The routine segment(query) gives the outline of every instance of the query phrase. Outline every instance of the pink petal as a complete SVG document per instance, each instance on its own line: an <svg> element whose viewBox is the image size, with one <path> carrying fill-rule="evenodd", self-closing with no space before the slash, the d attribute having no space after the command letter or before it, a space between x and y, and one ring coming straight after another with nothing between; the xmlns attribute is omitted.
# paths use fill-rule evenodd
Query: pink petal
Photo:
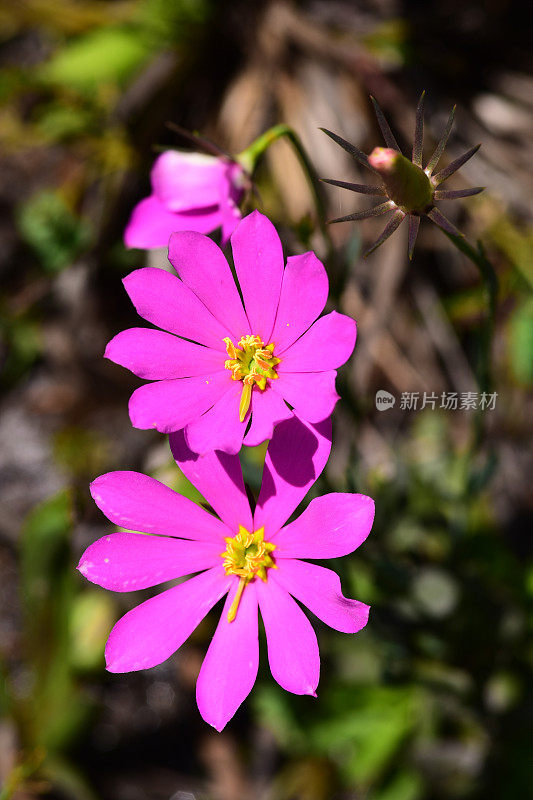
<svg viewBox="0 0 533 800"><path fill-rule="evenodd" d="M244 432L249 418L249 414L242 423L239 419L239 404L242 388L242 382L230 381L230 385L227 391L212 408L189 424L184 431L188 445L193 452L203 455L213 450L221 450L227 453L234 454L239 452L242 445Z"/></svg>
<svg viewBox="0 0 533 800"><path fill-rule="evenodd" d="M325 268L312 251L305 254L289 257L285 269L276 319L271 339L276 345L275 352L281 352L287 348L303 334L321 313L325 305L328 294L328 280Z"/></svg>
<svg viewBox="0 0 533 800"><path fill-rule="evenodd" d="M124 239L126 247L144 248L146 249L166 246L171 235L174 231L175 218L173 213L167 210L157 197L150 196L140 201L135 207L133 211L124 233Z"/></svg>
<svg viewBox="0 0 533 800"><path fill-rule="evenodd" d="M276 350L277 355L281 358L281 362L278 366L278 372L310 372L331 370L339 367L347 361L354 349L356 337L356 324L354 320L347 316L338 313L334 311L316 321L307 332L283 353Z"/></svg>
<svg viewBox="0 0 533 800"><path fill-rule="evenodd" d="M231 237L231 242L235 266L244 301L245 307L252 333L261 337L265 344L269 343L278 306L284 269L284 258L280 239L272 223L258 211L254 211L241 221Z"/></svg>
<svg viewBox="0 0 533 800"><path fill-rule="evenodd" d="M167 209L174 212L219 205L226 177L227 165L221 160L213 156L197 153L189 153L170 150L160 155L156 160L152 169L151 178L154 193Z"/></svg>
<svg viewBox="0 0 533 800"><path fill-rule="evenodd" d="M143 385L132 394L129 403L129 414L133 426L142 429L154 428L163 433L169 433L183 428L210 408L220 399L227 390L231 379L226 369L212 375L159 381Z"/></svg>
<svg viewBox="0 0 533 800"><path fill-rule="evenodd" d="M202 233L209 233L222 226L222 217L218 205L203 209L196 209L189 211L177 213L168 210L165 206L154 194L140 201L133 211L124 233L124 241L127 247L147 249L166 247L172 234L177 231L186 230L193 230Z"/></svg>
<svg viewBox="0 0 533 800"><path fill-rule="evenodd" d="M326 420L317 425L310 425L294 416L289 420L279 423L268 446L263 473L263 479L254 518L255 531L264 525L268 539L278 531L307 493L324 469L331 450L331 420Z"/></svg>
<svg viewBox="0 0 533 800"><path fill-rule="evenodd" d="M152 667L161 663L171 656L186 640L213 606L228 590L231 584L231 579L225 576L222 564L209 570L153 597L131 610L117 622L110 634L105 651L107 671L117 673L135 671Z"/></svg>
<svg viewBox="0 0 533 800"><path fill-rule="evenodd" d="M320 657L316 635L308 619L290 595L276 583L267 579L266 584L259 580L255 581L260 610L264 622L267 640L270 669L275 680L287 691L301 695L306 694L315 696L320 674Z"/></svg>
<svg viewBox="0 0 533 800"><path fill-rule="evenodd" d="M374 502L370 497L359 494L351 494L333 493L313 499L300 517L283 528L271 538L276 542L276 558L300 558L319 559L339 557L351 553L363 543L370 532L374 517Z"/></svg>
<svg viewBox="0 0 533 800"><path fill-rule="evenodd" d="M252 416L250 428L244 439L244 444L251 446L255 446L268 439L272 438L274 426L283 421L292 418L292 413L282 398L273 391L267 383L267 387L263 392L255 387L252 393L252 400L251 404Z"/></svg>
<svg viewBox="0 0 533 800"><path fill-rule="evenodd" d="M131 328L121 332L108 343L104 356L110 360L128 369L141 378L152 380L170 379L186 377L208 375L214 373L224 365L224 356L218 351L178 338L173 335L155 329Z"/></svg>
<svg viewBox="0 0 533 800"><path fill-rule="evenodd" d="M226 245L235 229L241 220L242 216L239 209L232 200L228 198L227 202L221 204L220 210L222 222L222 231L221 240L222 246Z"/></svg>
<svg viewBox="0 0 533 800"><path fill-rule="evenodd" d="M220 554L223 543L219 541L202 542L133 533L120 532L107 535L90 545L84 553L78 565L78 569L88 580L109 590L123 592L147 588L196 572L202 571L220 564Z"/></svg>
<svg viewBox="0 0 533 800"><path fill-rule="evenodd" d="M129 471L115 471L100 476L91 483L90 490L95 503L111 522L126 529L147 533L173 536L193 540L213 542L218 546L228 534L226 526L218 519L193 502L174 491L158 481L141 473Z"/></svg>
<svg viewBox="0 0 533 800"><path fill-rule="evenodd" d="M243 196L246 187L249 183L249 178L240 164L236 162L231 162L227 164L226 177L226 183L224 187L224 203L229 199L235 204L239 203Z"/></svg>
<svg viewBox="0 0 533 800"><path fill-rule="evenodd" d="M240 524L249 531L253 530L251 510L244 486L241 467L238 456L218 451L213 451L200 456L192 451L187 444L184 433L181 431L170 435L169 441L173 455L179 468L197 489L236 536Z"/></svg>
<svg viewBox="0 0 533 800"><path fill-rule="evenodd" d="M277 563L278 569L268 571L268 581L274 581L287 591L327 625L342 632L354 633L362 629L367 624L370 607L362 602L343 597L339 577L335 572L317 565L294 559L279 559Z"/></svg>
<svg viewBox="0 0 533 800"><path fill-rule="evenodd" d="M220 202L220 209L222 220L222 245L224 246L239 223L242 216L240 211L237 205L241 200L243 193L242 182L243 184L243 171L240 165L233 163L228 166L226 176L227 180L224 189L223 195Z"/></svg>
<svg viewBox="0 0 533 800"><path fill-rule="evenodd" d="M273 390L291 405L299 416L311 422L318 422L330 416L339 397L335 388L336 370L324 372L294 373L281 373L279 379L271 383Z"/></svg>
<svg viewBox="0 0 533 800"><path fill-rule="evenodd" d="M248 321L230 268L221 250L212 240L193 231L175 233L169 240L169 259L182 280L197 296L211 313L231 332L233 339L238 341L242 336L250 333Z"/></svg>
<svg viewBox="0 0 533 800"><path fill-rule="evenodd" d="M230 623L226 618L238 585L238 581L235 576L233 586L229 593L223 612L201 668L197 683L196 695L199 711L204 720L218 731L222 730L251 691L257 675L259 655L257 599L254 582L250 583L244 590L235 619Z"/></svg>
<svg viewBox="0 0 533 800"><path fill-rule="evenodd" d="M177 276L162 269L152 268L142 268L131 273L123 281L126 290L140 316L158 327L226 353L224 338L230 335L230 331L223 327L196 296Z"/></svg>

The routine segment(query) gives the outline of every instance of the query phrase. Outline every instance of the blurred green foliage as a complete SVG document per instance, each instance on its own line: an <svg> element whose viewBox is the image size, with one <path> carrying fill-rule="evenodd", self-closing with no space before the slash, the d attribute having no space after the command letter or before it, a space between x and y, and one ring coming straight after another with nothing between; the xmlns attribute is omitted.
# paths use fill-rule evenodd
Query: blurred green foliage
<svg viewBox="0 0 533 800"><path fill-rule="evenodd" d="M528 386L533 385L533 231L520 231L504 214L498 214L489 229L489 235L510 261L510 269L507 281L507 297L512 297L514 301L514 308L509 320L509 329L508 340L510 365L515 379L521 384Z"/></svg>
<svg viewBox="0 0 533 800"><path fill-rule="evenodd" d="M405 20L397 17L396 19L388 20L363 37L363 41L368 51L375 55L378 60L386 67L396 67L403 64L408 61L410 56L409 37L409 30Z"/></svg>
<svg viewBox="0 0 533 800"><path fill-rule="evenodd" d="M74 570L71 540L73 505L72 493L65 490L43 503L30 514L21 532L20 575L24 619L22 643L26 672L23 683L5 676L4 695L0 702L0 710L7 710L16 722L25 758L15 769L0 797L7 800L19 787L36 772L52 785L63 787L80 800L89 800L94 797L81 774L72 764L65 760L65 754L83 733L93 714L94 704L78 679L81 673L101 668L104 646L114 619L114 603L107 595L83 587Z"/></svg>
<svg viewBox="0 0 533 800"><path fill-rule="evenodd" d="M70 534L72 524L71 499L68 492L63 492L35 510L30 516L22 532L21 553L21 578L26 617L25 625L27 656L33 668L33 691L38 699L26 713L25 728L29 740L53 751L68 743L84 722L87 708L79 693L72 677L69 621L74 595L74 580Z"/></svg>
<svg viewBox="0 0 533 800"><path fill-rule="evenodd" d="M510 352L512 369L517 380L521 383L527 385L533 385L533 296L519 305L512 316L510 323Z"/></svg>
<svg viewBox="0 0 533 800"><path fill-rule="evenodd" d="M139 31L134 28L118 27L108 28L94 30L66 45L54 55L44 68L41 76L43 80L82 90L95 90L103 83L111 82L118 85L123 84L135 71L139 69L150 54L150 50L139 35Z"/></svg>
<svg viewBox="0 0 533 800"><path fill-rule="evenodd" d="M530 229L521 230L503 213L500 208L489 200L478 201L479 213L487 217L486 238L506 258L499 274L500 290L499 305L510 309L507 313L505 322L508 353L508 366L512 377L518 384L529 388L533 382L533 234ZM462 325L475 326L482 316L485 302L483 288L479 286L457 292L448 298L445 305L452 319Z"/></svg>
<svg viewBox="0 0 533 800"><path fill-rule="evenodd" d="M54 438L54 454L56 462L71 475L76 479L87 480L105 470L109 460L111 446L109 441L100 434L92 430L74 426L68 426L61 429Z"/></svg>
<svg viewBox="0 0 533 800"><path fill-rule="evenodd" d="M39 258L45 271L54 273L69 265L83 250L88 244L90 237L88 221L79 219L70 209L60 194L44 190L31 198L20 209L18 224L23 239L32 247Z"/></svg>
<svg viewBox="0 0 533 800"><path fill-rule="evenodd" d="M325 800L333 796L331 773L340 786L349 786L369 800L420 800L427 797L528 797L528 748L533 726L516 723L512 742L499 741L498 765L492 764L494 782L483 775L490 735L523 718L523 707L532 707L532 688L526 678L533 668L533 652L526 644L532 632L531 565L511 555L496 529L485 489L490 472L474 494L465 490L470 465L467 451L453 446L448 435L449 416L431 411L418 416L403 446L395 455L396 475L387 477L378 470L365 476L354 466L341 490L364 491L376 498L376 519L371 536L354 555L336 561L333 568L341 574L344 594L365 599L372 604L369 627L355 637L338 636L317 622L322 656L322 675L316 703L278 691L267 677L253 697L257 719L270 728L287 758L286 778L275 797L292 798L288 789L298 778L302 798ZM302 766L312 757L314 770L322 773L323 790L302 787ZM499 766L513 756L513 773L503 778ZM432 762L433 778L428 781L427 762Z"/></svg>
<svg viewBox="0 0 533 800"><path fill-rule="evenodd" d="M0 315L0 327L5 353L1 379L1 383L8 386L21 378L38 358L42 350L41 327L39 321L28 314L16 314L12 316L5 313Z"/></svg>

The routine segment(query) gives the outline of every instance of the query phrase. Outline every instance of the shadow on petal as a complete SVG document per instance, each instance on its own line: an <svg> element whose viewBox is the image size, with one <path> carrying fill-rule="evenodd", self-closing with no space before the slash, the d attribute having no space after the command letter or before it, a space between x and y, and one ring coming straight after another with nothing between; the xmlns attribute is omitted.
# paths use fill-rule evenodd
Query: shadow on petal
<svg viewBox="0 0 533 800"><path fill-rule="evenodd" d="M169 439L172 452L182 471L186 472L187 462L198 462L200 459L208 457L215 460L220 468L224 471L236 487L240 489L242 485L242 474L238 460L238 456L220 451L215 451L202 456L192 451L186 441L184 428L170 435Z"/></svg>
<svg viewBox="0 0 533 800"><path fill-rule="evenodd" d="M263 481L254 516L255 529L265 526L265 533L270 536L277 532L302 500L324 469L331 450L331 418L314 425L300 419L295 415L292 419L278 424L267 450L263 475Z"/></svg>
<svg viewBox="0 0 533 800"><path fill-rule="evenodd" d="M303 486L317 478L313 458L318 448L318 440L311 430L295 417L278 425L269 446L269 450L272 466L280 477L289 484L295 486Z"/></svg>

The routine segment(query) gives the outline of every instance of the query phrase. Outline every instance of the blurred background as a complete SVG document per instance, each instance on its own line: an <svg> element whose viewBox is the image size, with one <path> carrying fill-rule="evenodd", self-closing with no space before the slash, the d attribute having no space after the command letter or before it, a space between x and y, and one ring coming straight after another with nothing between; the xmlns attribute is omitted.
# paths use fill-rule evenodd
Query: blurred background
<svg viewBox="0 0 533 800"><path fill-rule="evenodd" d="M0 798L86 800L435 800L532 798L533 730L533 596L531 398L533 375L533 172L533 88L530 7L504 0L465 3L458 0L273 0L4 0L0 5L0 349L2 386L0 436ZM164 264L165 254L125 250L121 236L134 204L149 193L149 169L160 149L188 145L166 123L201 132L234 154L277 121L294 126L320 176L362 181L356 163L317 128L328 127L368 152L382 142L368 98L375 94L408 153L417 98L424 87L427 91L426 159L440 136L451 105L459 105L446 160L482 140L483 147L448 187L487 186L484 195L442 207L472 242L481 238L501 282L490 370L496 407L489 411L402 408L401 393L475 392L486 304L478 273L435 226L423 220L413 262L408 263L404 228L365 261L360 254L384 226L380 220L330 226L334 249L327 261L332 290L329 304L358 319L359 335L354 358L340 371L332 460L315 491L360 491L374 496L378 512L371 537L359 551L337 563L345 593L373 605L368 628L356 636L338 634L315 621L323 659L318 701L287 694L270 678L263 641L259 679L253 693L221 735L204 724L195 706L194 683L217 618L216 609L174 657L154 670L122 676L104 672L103 647L114 620L150 593L117 595L90 585L74 570L83 549L112 528L90 500L88 482L105 470L141 470L194 497L171 460L165 436L130 427L126 398L139 381L101 357L106 341L121 329L139 324L120 279L138 265ZM288 143L274 143L258 172L259 207L277 224L288 255L310 248L327 257L308 186ZM339 189L324 186L330 218L368 206L368 200ZM245 477L257 491L264 448L244 452ZM395 396L395 407L377 411L374 399L380 389Z"/></svg>

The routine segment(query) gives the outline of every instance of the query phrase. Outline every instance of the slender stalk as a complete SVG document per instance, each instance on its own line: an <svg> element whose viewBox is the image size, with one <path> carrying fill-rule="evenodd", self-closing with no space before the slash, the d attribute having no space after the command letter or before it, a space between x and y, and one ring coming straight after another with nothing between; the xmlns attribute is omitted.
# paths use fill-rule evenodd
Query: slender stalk
<svg viewBox="0 0 533 800"><path fill-rule="evenodd" d="M291 127L282 123L272 127L260 136L245 150L236 159L252 174L264 152L278 139L285 138L290 142L298 159L311 191L317 213L318 223L322 235L330 253L334 252L333 243L326 222L326 212L321 185L315 170L299 137Z"/></svg>

